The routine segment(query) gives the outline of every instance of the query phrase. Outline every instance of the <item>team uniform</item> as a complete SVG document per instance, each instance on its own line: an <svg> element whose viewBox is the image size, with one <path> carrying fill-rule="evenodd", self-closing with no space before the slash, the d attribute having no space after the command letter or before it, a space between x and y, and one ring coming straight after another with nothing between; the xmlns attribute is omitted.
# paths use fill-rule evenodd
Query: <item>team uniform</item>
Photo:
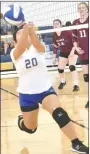
<svg viewBox="0 0 90 154"><path fill-rule="evenodd" d="M62 31L59 37L56 32L53 34L53 42L57 47L58 45L58 49L60 49L60 57L68 58L69 55L72 49L73 45L72 39L72 35L71 31ZM56 55L56 49L54 46L54 52ZM75 54L77 54L76 51Z"/></svg>
<svg viewBox="0 0 90 154"><path fill-rule="evenodd" d="M14 49L13 48L10 54L13 62L16 68L16 70L19 76L19 81L17 90L19 93L19 101L21 109L24 113L24 111L28 111L36 109L39 107L38 103L41 103L45 96L52 94L56 94L49 79L48 80L48 75L45 62L45 55L37 51L32 45L29 49L24 52L16 61L14 58L13 53Z"/></svg>
<svg viewBox="0 0 90 154"><path fill-rule="evenodd" d="M73 30L72 36L73 38L73 42L77 42L79 47L83 50L84 50L84 53L82 54L78 54L81 61L81 63L82 65L89 64L89 29L87 28L81 28L83 29ZM86 21L85 20L82 24L80 21L80 19L76 19L73 23L73 25L88 24L89 22L89 18L87 18Z"/></svg>
<svg viewBox="0 0 90 154"><path fill-rule="evenodd" d="M68 58L73 47L72 36L72 32L70 31L62 31L60 35L61 36L57 35L56 31L53 35L53 42L57 47L58 45L58 47L60 50L60 57L67 58ZM78 87L77 81L74 81L74 84L73 91L78 91L79 89L79 85ZM63 89L63 88L66 84L66 82L61 81L59 86L58 89ZM70 65L69 68L71 72L75 71L76 69L74 65ZM58 71L61 75L64 71L64 69L60 68L58 68ZM54 46L54 53L56 53L56 50ZM78 55L76 51L75 50L75 54Z"/></svg>
<svg viewBox="0 0 90 154"><path fill-rule="evenodd" d="M16 60L15 61L13 54L14 50L13 48L10 54L12 59L12 60L15 65L17 72L19 76L19 82L17 90L19 93L19 101L21 109L21 111L26 112L33 111L34 110L39 108L39 107L38 103L42 103L42 100L47 96L53 94L57 95L56 94L48 77L45 61L44 54L43 54L39 52L31 45L31 47L27 50ZM58 107L53 110L52 116L53 118L59 126L61 128L65 127L67 124L71 122L71 120L66 112L60 107ZM18 118L18 125L20 129L21 130L31 134L35 133L37 129L37 126L34 126L36 127L32 129L30 126L28 128L25 124L25 121L23 117L23 116L27 115L26 116L28 115L26 113L22 115L19 115ZM83 152L81 153L88 151L88 148L80 142L78 138L74 138L76 139L72 140L72 150L80 152ZM79 146L78 150L77 151L77 146ZM26 117L29 118L31 117Z"/></svg>

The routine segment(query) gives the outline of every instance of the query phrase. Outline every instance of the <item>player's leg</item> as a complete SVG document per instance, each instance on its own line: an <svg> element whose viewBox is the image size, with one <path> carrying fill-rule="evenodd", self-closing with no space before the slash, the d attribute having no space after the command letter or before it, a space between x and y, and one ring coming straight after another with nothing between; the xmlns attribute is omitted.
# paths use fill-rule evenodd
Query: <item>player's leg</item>
<svg viewBox="0 0 90 154"><path fill-rule="evenodd" d="M25 126L28 128L34 129L35 128L38 126L38 115L39 109L35 109L35 110L28 112L22 112L23 117Z"/></svg>
<svg viewBox="0 0 90 154"><path fill-rule="evenodd" d="M53 54L53 63L55 66L56 62L56 54Z"/></svg>
<svg viewBox="0 0 90 154"><path fill-rule="evenodd" d="M18 118L18 125L21 130L31 134L35 132L37 130L38 122L38 117L39 107L38 103L34 103L33 99L31 98L30 97L32 96L28 97L25 96L28 94L19 94L19 101L22 114L23 115L19 115ZM29 102L29 97L30 99L30 100Z"/></svg>
<svg viewBox="0 0 90 154"><path fill-rule="evenodd" d="M63 53L60 53L58 67L58 71L60 75L60 86L59 84L58 89L63 89L64 85L65 87L66 82L64 74L64 71L65 67L68 62L68 57L65 57Z"/></svg>
<svg viewBox="0 0 90 154"><path fill-rule="evenodd" d="M51 95L47 94L49 95L47 96L43 99L42 104L43 108L49 112L52 116L53 118L59 126L64 134L71 140L72 144L72 150L77 152L80 153L88 152L88 148L84 145L80 141L77 136L72 122L68 115L64 109L60 107L60 102L57 95L53 94L49 94Z"/></svg>
<svg viewBox="0 0 90 154"><path fill-rule="evenodd" d="M86 83L88 87L89 81L89 68L88 61L84 61L82 62L83 66L82 64L83 72L83 76L85 83L86 81ZM89 108L89 100L85 106L85 108ZM85 63L86 63L86 64L85 65Z"/></svg>
<svg viewBox="0 0 90 154"><path fill-rule="evenodd" d="M78 74L76 70L76 66L75 66L77 62L78 56L79 55L74 54L73 56L69 56L69 67L70 71L72 74L72 79L74 84L73 91L74 93L74 91L78 91L79 90L78 81Z"/></svg>
<svg viewBox="0 0 90 154"><path fill-rule="evenodd" d="M88 100L85 106L85 108L89 108L89 102Z"/></svg>
<svg viewBox="0 0 90 154"><path fill-rule="evenodd" d="M32 134L37 130L38 122L38 115L39 109L36 109L36 110L28 112L22 112L22 115L19 115L18 118L18 125L21 130L26 132Z"/></svg>
<svg viewBox="0 0 90 154"><path fill-rule="evenodd" d="M84 53L84 56L83 54L79 55L80 58L83 71L83 78L86 83L86 84L88 88L89 80L89 51L87 49ZM88 108L89 106L89 100L85 106L85 108Z"/></svg>

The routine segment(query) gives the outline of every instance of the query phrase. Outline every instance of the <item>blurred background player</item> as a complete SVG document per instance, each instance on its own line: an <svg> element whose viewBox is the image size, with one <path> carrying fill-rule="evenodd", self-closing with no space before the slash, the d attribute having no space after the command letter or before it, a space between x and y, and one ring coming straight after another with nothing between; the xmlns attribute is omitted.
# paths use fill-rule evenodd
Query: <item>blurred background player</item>
<svg viewBox="0 0 90 154"><path fill-rule="evenodd" d="M71 26L73 24L69 21L67 21L65 25L66 26Z"/></svg>
<svg viewBox="0 0 90 154"><path fill-rule="evenodd" d="M60 84L58 88L59 89L64 89L62 88L66 85L66 81L64 75L64 71L65 67L69 61L69 68L72 74L72 78L74 83L73 90L73 91L77 91L79 90L78 81L78 76L75 65L76 65L77 60L78 56L76 52L75 53L73 56L69 56L72 49L73 50L74 50L73 45L72 39L72 35L71 31L62 31L58 32L54 32L53 35L54 52L54 58L57 52L57 49L61 50L60 51L59 62L58 67L58 71L60 74ZM53 22L53 26L54 28L58 28L62 27L62 24L60 20L59 19L55 19Z"/></svg>
<svg viewBox="0 0 90 154"><path fill-rule="evenodd" d="M77 137L77 136L73 127L73 124L67 113L60 107L60 103L57 95L51 84L50 80L48 78L47 69L45 63L45 56L44 58L45 48L43 44L42 44L35 33L33 24L32 23L30 24L26 24L21 27L14 32L13 36L15 43L15 47L11 52L11 56L12 60L15 65L17 72L19 76L19 83L18 87L19 97L19 101L22 114L18 118L18 125L21 130L26 132L30 134L33 134L37 129L38 123L39 103L41 103L43 108L44 109L50 113L65 135L71 140L72 144L72 150L77 152L80 153L88 153L88 148L84 145L82 143Z"/></svg>
<svg viewBox="0 0 90 154"><path fill-rule="evenodd" d="M88 83L89 81L89 29L87 28L81 28L83 29L73 30L73 45L74 45L77 52L78 52L79 58L80 58L83 71L83 75L84 81ZM83 2L82 2L78 4L78 11L80 18L76 19L73 23L74 25L87 24L89 23L89 8L87 3ZM89 101L88 101L85 107L88 108L89 106Z"/></svg>

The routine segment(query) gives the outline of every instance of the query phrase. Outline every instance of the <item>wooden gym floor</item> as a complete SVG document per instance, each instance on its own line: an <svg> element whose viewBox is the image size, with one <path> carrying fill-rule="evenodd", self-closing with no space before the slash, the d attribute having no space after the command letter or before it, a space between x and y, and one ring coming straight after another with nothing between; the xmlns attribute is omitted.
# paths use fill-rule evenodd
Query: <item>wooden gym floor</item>
<svg viewBox="0 0 90 154"><path fill-rule="evenodd" d="M9 79L2 79L1 82L1 86L3 90L1 90L1 154L72 154L74 153L70 150L71 144L71 143L68 139L61 131L58 126L49 114L49 113L45 111L40 107L39 118L39 124L37 132L34 134L30 135L24 132L20 131L17 125L17 116L20 112L20 110L18 102L18 97L11 94L5 91L4 90L6 90L16 95L18 95L16 92L17 82L18 84L18 78L13 78ZM58 90L59 79L59 75L54 72L50 73L50 78L59 96L60 101L61 105L68 113L72 120L79 124L74 124L78 137L87 145L88 145L88 111L84 107L88 99L88 89L86 83L84 83L83 79L82 72L79 72L79 81L80 91L78 92L72 92L73 84L70 73L65 73L67 83L63 90Z"/></svg>

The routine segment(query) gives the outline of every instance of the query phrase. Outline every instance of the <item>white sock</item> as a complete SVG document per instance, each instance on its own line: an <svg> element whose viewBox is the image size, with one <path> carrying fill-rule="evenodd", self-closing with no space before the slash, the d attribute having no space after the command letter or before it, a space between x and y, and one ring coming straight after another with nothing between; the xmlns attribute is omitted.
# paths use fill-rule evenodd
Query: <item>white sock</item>
<svg viewBox="0 0 90 154"><path fill-rule="evenodd" d="M78 87L78 80L74 80L74 85L77 85Z"/></svg>
<svg viewBox="0 0 90 154"><path fill-rule="evenodd" d="M65 83L66 82L64 78L59 79L61 80L61 83Z"/></svg>

